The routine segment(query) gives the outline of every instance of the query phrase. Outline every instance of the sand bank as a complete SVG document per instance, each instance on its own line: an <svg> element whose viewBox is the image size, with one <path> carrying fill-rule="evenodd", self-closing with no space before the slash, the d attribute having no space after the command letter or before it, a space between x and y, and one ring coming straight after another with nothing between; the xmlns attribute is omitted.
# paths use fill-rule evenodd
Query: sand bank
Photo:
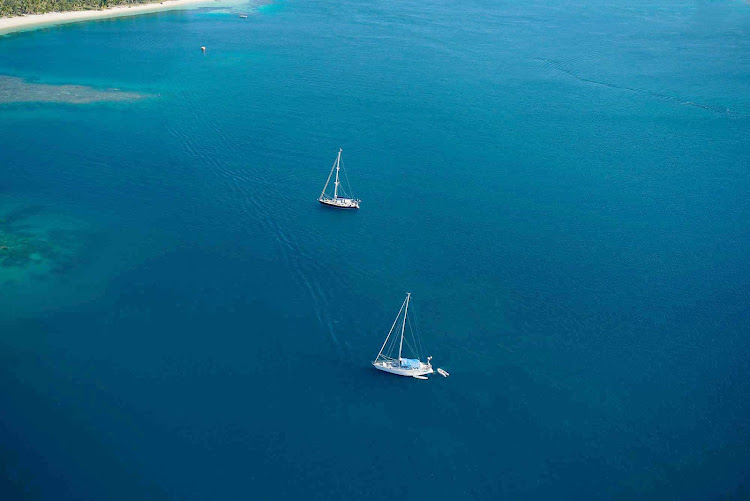
<svg viewBox="0 0 750 501"><path fill-rule="evenodd" d="M118 6L106 9L58 12L54 12L4 18L0 18L0 35L19 31L23 31L48 26L106 18L130 16L147 13L184 8L186 6L196 6L193 4L212 4L212 0L167 0L162 2L125 6Z"/></svg>

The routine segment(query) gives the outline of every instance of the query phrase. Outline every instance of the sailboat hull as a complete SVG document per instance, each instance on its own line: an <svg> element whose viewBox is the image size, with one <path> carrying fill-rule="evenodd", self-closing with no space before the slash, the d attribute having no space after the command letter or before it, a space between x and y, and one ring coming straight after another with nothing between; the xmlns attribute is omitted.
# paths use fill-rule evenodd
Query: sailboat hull
<svg viewBox="0 0 750 501"><path fill-rule="evenodd" d="M321 204L326 205L332 207L346 209L359 209L359 200L347 198L327 199L322 198L318 200Z"/></svg>
<svg viewBox="0 0 750 501"><path fill-rule="evenodd" d="M434 373L432 366L428 364L420 363L418 368L399 367L398 363L379 360L373 362L373 366L378 370L397 375L410 377L417 376L421 376Z"/></svg>

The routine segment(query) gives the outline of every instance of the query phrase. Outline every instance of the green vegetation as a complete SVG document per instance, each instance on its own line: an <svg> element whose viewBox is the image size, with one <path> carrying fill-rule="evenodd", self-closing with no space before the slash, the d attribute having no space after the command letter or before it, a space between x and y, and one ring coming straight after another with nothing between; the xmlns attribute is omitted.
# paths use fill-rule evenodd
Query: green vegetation
<svg viewBox="0 0 750 501"><path fill-rule="evenodd" d="M60 11L73 11L98 9L120 5L134 4L153 3L155 0L0 0L0 17L42 13Z"/></svg>

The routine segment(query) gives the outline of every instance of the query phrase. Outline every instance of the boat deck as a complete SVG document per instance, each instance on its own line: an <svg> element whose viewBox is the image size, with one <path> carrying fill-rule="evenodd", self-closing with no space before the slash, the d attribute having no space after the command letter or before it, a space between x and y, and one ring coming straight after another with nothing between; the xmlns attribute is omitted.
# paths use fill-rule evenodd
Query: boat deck
<svg viewBox="0 0 750 501"><path fill-rule="evenodd" d="M421 376L434 373L432 366L421 362L418 368L411 368L399 366L398 362L394 362L381 360L373 361L373 366L377 369L386 372L398 375L412 377L417 375Z"/></svg>
<svg viewBox="0 0 750 501"><path fill-rule="evenodd" d="M358 209L359 207L360 200L356 199L338 197L334 199L330 198L319 198L319 203L326 205L339 208Z"/></svg>

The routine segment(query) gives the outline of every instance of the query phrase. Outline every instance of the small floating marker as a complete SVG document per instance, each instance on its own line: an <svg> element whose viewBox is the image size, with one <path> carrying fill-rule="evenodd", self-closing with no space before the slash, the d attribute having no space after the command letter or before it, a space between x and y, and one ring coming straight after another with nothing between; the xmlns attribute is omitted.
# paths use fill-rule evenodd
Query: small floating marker
<svg viewBox="0 0 750 501"><path fill-rule="evenodd" d="M448 372L441 368L439 368L438 367L437 372L444 377L448 377L450 375Z"/></svg>
<svg viewBox="0 0 750 501"><path fill-rule="evenodd" d="M204 52L206 51L206 47L205 46L201 46L201 51Z"/></svg>

